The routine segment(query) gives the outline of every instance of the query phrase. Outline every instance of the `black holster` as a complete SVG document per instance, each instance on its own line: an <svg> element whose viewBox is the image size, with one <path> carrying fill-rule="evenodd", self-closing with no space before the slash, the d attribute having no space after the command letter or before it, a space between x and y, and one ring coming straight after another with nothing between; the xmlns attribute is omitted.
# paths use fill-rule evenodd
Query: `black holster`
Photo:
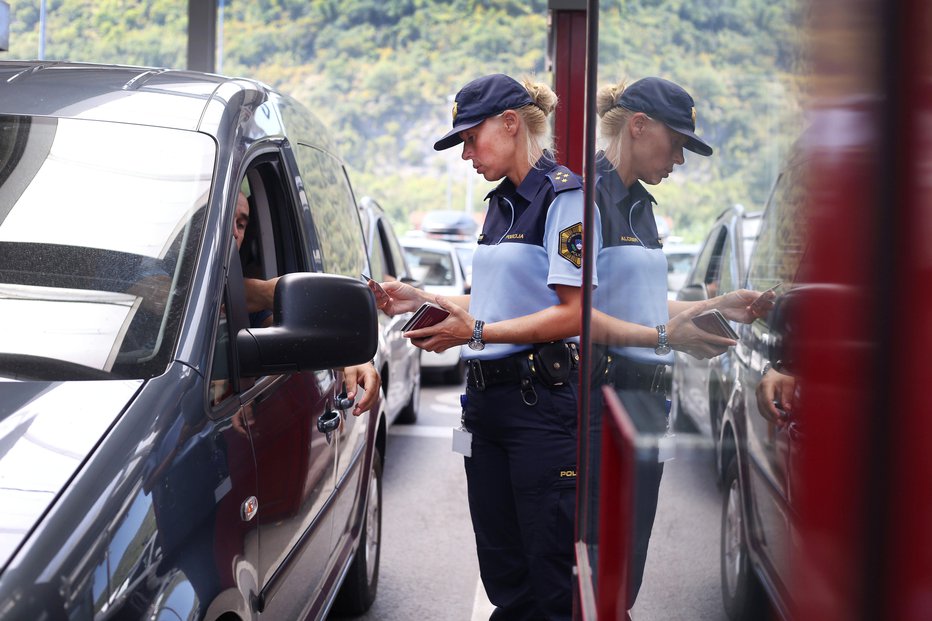
<svg viewBox="0 0 932 621"><path fill-rule="evenodd" d="M549 387L561 386L570 381L578 366L579 360L579 352L577 344L572 342L556 341L552 342L535 344L533 348L533 354L530 360L531 373L544 384Z"/></svg>

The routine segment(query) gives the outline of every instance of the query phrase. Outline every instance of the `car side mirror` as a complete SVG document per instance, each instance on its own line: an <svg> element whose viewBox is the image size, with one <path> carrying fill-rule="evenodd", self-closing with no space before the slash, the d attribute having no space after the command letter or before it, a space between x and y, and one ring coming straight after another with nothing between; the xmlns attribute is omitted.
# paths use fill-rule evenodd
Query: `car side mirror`
<svg viewBox="0 0 932 621"><path fill-rule="evenodd" d="M675 298L680 301L702 301L707 299L707 294L705 289L702 284L691 284L680 289Z"/></svg>
<svg viewBox="0 0 932 621"><path fill-rule="evenodd" d="M293 273L282 276L277 282L274 295L273 326L266 328L252 328L240 330L236 337L240 373L250 377L290 372L318 370L356 365L370 361L375 354L378 340L377 314L374 299L367 285L358 280L341 276L313 273Z"/></svg>
<svg viewBox="0 0 932 621"><path fill-rule="evenodd" d="M778 294L767 320L772 335L767 350L769 361L779 371L795 375L799 374L800 361L816 359L819 353L831 348L838 359L849 359L862 349L869 346L867 342L846 341L840 342L834 337L831 329L816 329L812 326L807 326L808 330L803 331L803 323L818 315L818 309L835 308L854 308L870 303L866 290L843 285L815 283L795 286L782 294Z"/></svg>
<svg viewBox="0 0 932 621"><path fill-rule="evenodd" d="M419 289L423 289L424 286L422 281L410 276L403 276L400 280L404 283L412 286Z"/></svg>

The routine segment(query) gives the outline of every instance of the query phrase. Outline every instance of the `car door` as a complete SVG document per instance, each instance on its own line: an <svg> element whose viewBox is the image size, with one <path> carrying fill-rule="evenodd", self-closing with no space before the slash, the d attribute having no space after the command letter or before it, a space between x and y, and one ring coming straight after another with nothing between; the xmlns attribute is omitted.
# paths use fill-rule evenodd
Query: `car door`
<svg viewBox="0 0 932 621"><path fill-rule="evenodd" d="M366 269L366 248L357 205L343 165L335 156L319 148L299 143L294 152L301 176L320 250L324 272L358 279ZM336 486L334 503L331 509L334 527L332 548L336 554L343 554L351 539L351 531L357 520L358 511L360 480L365 471L363 465L368 429L369 415L353 416L349 405L339 410L341 422L336 433ZM342 396L342 384L338 389Z"/></svg>
<svg viewBox="0 0 932 621"><path fill-rule="evenodd" d="M308 594L321 592L332 555L332 514L329 509L336 489L336 469L339 434L321 429L320 423L333 417L340 381L335 371L298 372L260 377L253 382L243 381L239 396L241 408L240 424L248 433L254 452L257 477L255 519L259 546L258 577L261 604L269 618L300 618L307 612ZM296 192L288 185L289 176L277 147L256 156L248 166L242 186L250 205L249 223L238 256L245 278L266 281L286 273L310 270L308 236L303 230ZM245 298L244 287L231 269L231 297ZM259 312L253 312L247 319L252 327L264 320Z"/></svg>
<svg viewBox="0 0 932 621"><path fill-rule="evenodd" d="M756 390L768 365L780 365L779 360L773 359L774 345L784 338L785 327L773 311L742 329L737 354L744 361L743 394L747 424L744 452L747 462L749 510L748 515L748 533L752 543L759 552L762 563L766 564L768 578L786 595L794 539L791 535L795 519L791 497L794 475L793 469L804 433L801 421L792 416L783 424L775 424L761 413L756 396ZM746 287L761 291L780 283L782 291L792 290L803 251L801 225L801 187L794 171L789 170L780 177L761 225L761 229L749 266Z"/></svg>

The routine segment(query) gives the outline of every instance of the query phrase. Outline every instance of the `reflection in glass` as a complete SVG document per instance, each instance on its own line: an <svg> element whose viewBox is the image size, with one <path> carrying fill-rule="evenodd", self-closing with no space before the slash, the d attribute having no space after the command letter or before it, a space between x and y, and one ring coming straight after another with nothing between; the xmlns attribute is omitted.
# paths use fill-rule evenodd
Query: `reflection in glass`
<svg viewBox="0 0 932 621"><path fill-rule="evenodd" d="M715 149L709 158L684 149L654 171L648 170L643 151L627 153L645 163L632 177L642 181L640 189L615 171L617 163L601 162L600 179L620 182L617 189L596 186L594 200L600 210L623 210L626 217L606 220L606 214L596 214L601 230L587 232L587 241L603 249L596 259L598 286L593 295L592 376L589 380L590 410L586 415L580 466L584 474L579 509L579 534L587 549L589 569L596 592L598 555L615 551L599 549L598 526L602 391L620 357L636 361L636 381L617 394L637 429L636 454L642 466L653 470L655 482L666 468L656 518L662 529L654 525L642 592L637 610L647 618L711 618L721 614L721 604L712 598L709 610L691 608L689 585L677 589L683 600L658 602L656 594L667 590L687 566L694 576L703 575L701 591L719 582L718 544L722 503L716 486L718 453L721 449L714 422L702 436L691 428L668 429L673 355L656 356L657 335L650 347L635 329L625 338L599 336L596 312L649 329L670 323L686 302L703 303L716 295L745 288L758 289L745 281L746 259L753 241L723 239L715 250L715 268L699 297L677 297L698 252L717 218L729 209L747 213L763 210L786 157L799 134L802 92L806 85L801 61L803 13L799 1L782 0L775 3L751 2L738 5L709 2L599 2L598 86L630 85L647 76L657 76L683 86L696 102L691 112L697 135ZM704 374L701 400L723 391L727 397L734 382L735 347L697 367ZM600 138L587 158L611 146L600 131ZM657 114L648 114L643 131L657 130ZM674 152L683 146L682 135L668 133ZM675 461L658 464L669 446L674 446ZM635 493L635 515L650 501ZM745 240L756 238L756 221L749 224ZM669 223L669 232L657 229L657 221ZM618 515L615 527L631 523Z"/></svg>
<svg viewBox="0 0 932 621"><path fill-rule="evenodd" d="M47 379L81 379L111 377L145 377L164 370L178 327L178 321L200 236L200 229L211 181L215 149L212 139L197 133L112 123L0 116L0 306L2 316L16 319L0 326L0 375Z"/></svg>

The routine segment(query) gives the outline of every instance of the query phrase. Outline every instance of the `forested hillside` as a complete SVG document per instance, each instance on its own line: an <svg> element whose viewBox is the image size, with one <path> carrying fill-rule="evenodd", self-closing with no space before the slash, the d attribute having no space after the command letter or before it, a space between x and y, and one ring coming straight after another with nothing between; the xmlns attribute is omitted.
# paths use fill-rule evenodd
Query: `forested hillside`
<svg viewBox="0 0 932 621"><path fill-rule="evenodd" d="M461 209L469 195L478 211L488 185L476 177L467 189L471 168L453 152L435 153L430 145L449 126L452 97L465 81L485 73L499 72L551 81L547 53L548 2L544 0L224 0L221 72L258 78L301 99L333 127L359 190L375 195L400 223L414 212L447 207ZM783 154L798 128L797 114L800 21L794 0L603 0L601 11L599 57L602 83L656 74L681 82L697 99L699 131L717 150L711 159L688 155L689 165L656 190L662 213L673 218L676 233L696 240L719 211L737 201L751 208L762 206ZM186 0L48 0L45 58L181 67L185 66ZM38 0L11 3L11 58L36 58L39 38Z"/></svg>

